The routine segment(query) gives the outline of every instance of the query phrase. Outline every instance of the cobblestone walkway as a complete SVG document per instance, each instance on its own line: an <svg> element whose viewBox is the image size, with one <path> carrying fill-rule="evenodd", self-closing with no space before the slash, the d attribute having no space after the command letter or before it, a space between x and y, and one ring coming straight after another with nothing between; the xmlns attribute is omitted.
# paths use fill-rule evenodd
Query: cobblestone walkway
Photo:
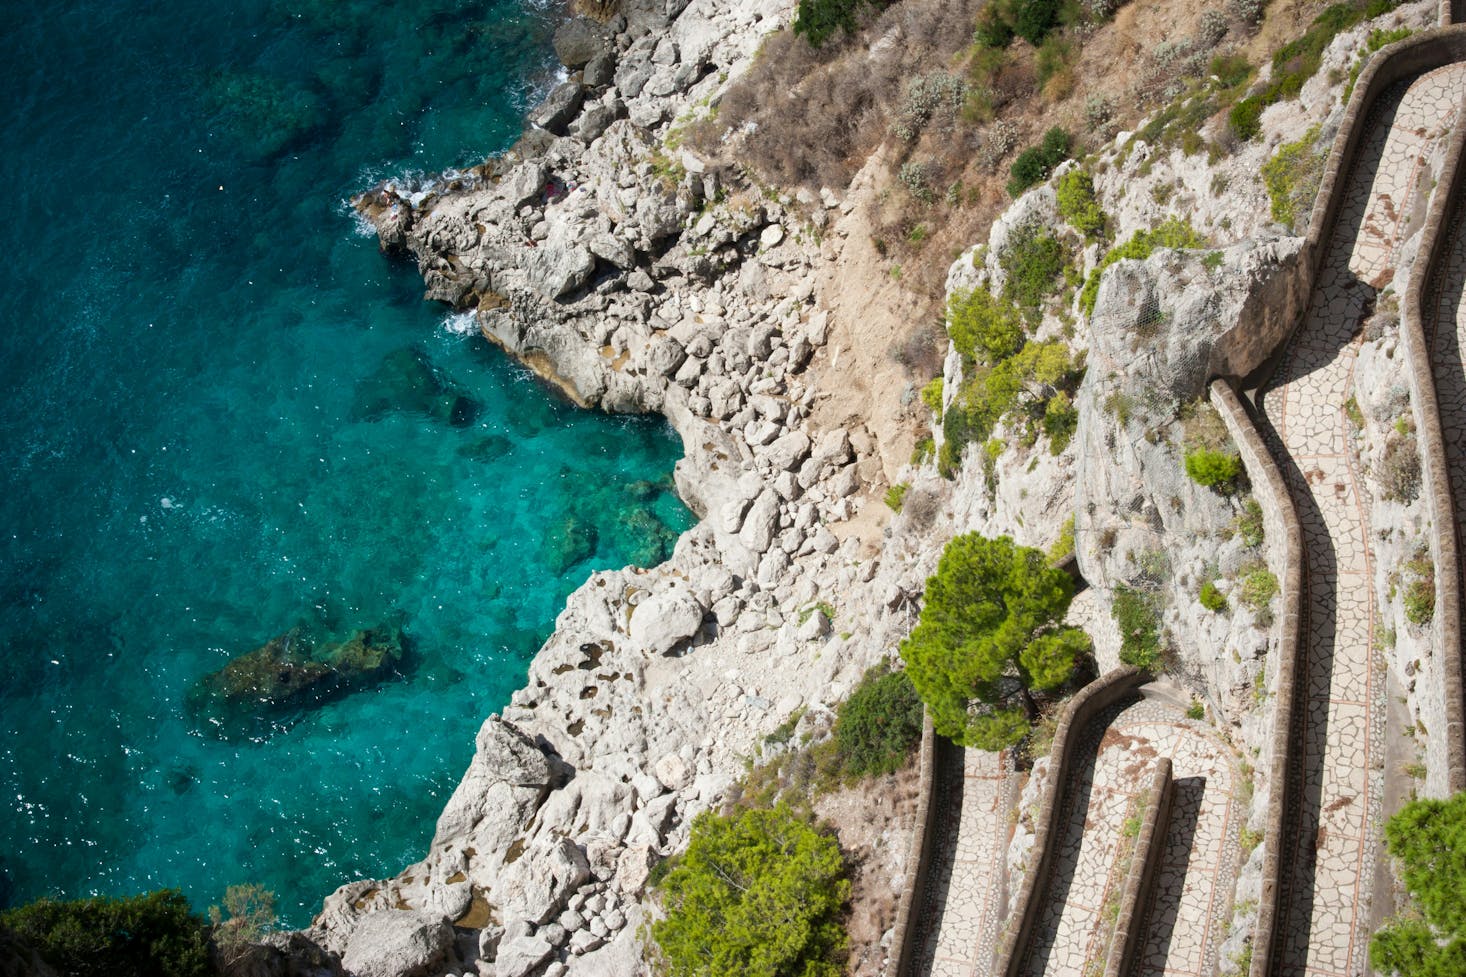
<svg viewBox="0 0 1466 977"><path fill-rule="evenodd" d="M1004 859L1011 828L1008 813L1011 807L1009 768L1004 755L945 745L944 755L939 755L938 762L949 764L948 791L940 791L933 802L942 804L937 853L941 863L933 867L924 906L919 908L923 941L915 972L933 977L984 977L991 972L999 924L1005 908Z"/></svg>
<svg viewBox="0 0 1466 977"><path fill-rule="evenodd" d="M1063 811L1064 827L1047 901L1020 971L1027 975L1077 976L1102 969L1113 930L1113 917L1106 905L1117 901L1129 863L1124 824L1137 811L1137 798L1150 784L1156 758L1169 756L1173 763L1175 800L1166 833L1154 909L1146 924L1147 942L1138 970L1143 975L1210 975L1214 970L1239 859L1234 754L1202 723L1187 719L1181 709L1160 698L1146 698L1098 716L1087 731L1086 759L1072 771Z"/></svg>
<svg viewBox="0 0 1466 977"><path fill-rule="evenodd" d="M1302 654L1292 739L1298 759L1288 776L1289 822L1282 848L1285 870L1277 927L1280 974L1359 975L1365 970L1372 874L1378 853L1385 709L1382 664L1373 648L1375 622L1366 490L1350 450L1345 402L1350 397L1360 324L1372 308L1377 290L1392 280L1404 231L1417 210L1417 195L1430 189L1423 159L1453 123L1466 81L1461 65L1429 72L1381 97L1347 182L1346 197L1307 312L1262 403L1270 446L1284 469L1303 529L1306 569Z"/></svg>

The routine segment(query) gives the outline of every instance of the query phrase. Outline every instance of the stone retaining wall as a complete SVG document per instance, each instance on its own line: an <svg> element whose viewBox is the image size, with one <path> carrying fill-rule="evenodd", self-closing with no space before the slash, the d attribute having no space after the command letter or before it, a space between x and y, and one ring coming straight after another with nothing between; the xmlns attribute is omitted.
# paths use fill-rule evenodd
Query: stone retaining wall
<svg viewBox="0 0 1466 977"><path fill-rule="evenodd" d="M1357 81L1324 170L1306 238L1307 260L1305 267L1311 289L1324 256L1323 244L1331 235L1344 202L1344 178L1355 161L1371 109L1380 95L1397 81L1448 63L1466 60L1466 29L1451 25L1417 34L1382 48L1365 66ZM1294 515L1288 545L1293 554L1281 589L1284 603L1284 631L1279 644L1279 663L1272 671L1271 688L1279 690L1274 711L1272 753L1269 766L1269 795L1262 886L1258 918L1253 934L1251 977L1266 977L1271 972L1278 905L1281 894L1281 844L1286 836L1286 783L1292 757L1295 684L1293 680L1300 648L1298 628L1302 596L1301 540ZM1284 499L1288 497L1280 473L1264 449L1261 457L1268 460L1259 480L1245 451L1243 457L1255 486L1275 479ZM1244 440L1262 442L1249 418L1250 438L1233 436L1241 446ZM1291 563L1295 558L1299 564L1296 579ZM1458 6L1463 0L1443 0ZM1219 399L1213 384L1213 403Z"/></svg>
<svg viewBox="0 0 1466 977"><path fill-rule="evenodd" d="M1458 25L1421 32L1386 46L1368 61L1357 80L1324 169L1306 238L1308 285L1315 281L1324 255L1322 244L1331 234L1344 201L1342 179L1355 160L1371 108L1381 93L1398 81L1442 65L1466 59L1466 27Z"/></svg>
<svg viewBox="0 0 1466 977"><path fill-rule="evenodd" d="M993 973L1005 977L1016 977L1021 966L1023 953L1040 915L1039 908L1049 888L1051 871L1061 833L1056 822L1062 809L1060 798L1064 775L1071 769L1084 729L1095 716L1135 691L1147 676L1139 670L1126 665L1111 671L1087 685L1067 703L1054 734L1039 813L1035 820L1035 837L1022 887L1011 909L1009 926L1000 943Z"/></svg>
<svg viewBox="0 0 1466 977"><path fill-rule="evenodd" d="M1423 330L1433 271L1451 246L1451 233L1446 223L1464 193L1461 166L1466 126L1458 124L1450 143L1441 181L1433 194L1403 304L1401 337L1407 357L1413 412L1420 451L1424 501L1435 531L1429 534L1430 553L1435 566L1436 597L1430 675L1440 676L1442 700L1439 711L1444 720L1445 736L1433 735L1426 740L1426 754L1429 792L1438 796L1466 789L1466 727L1463 723L1463 697L1460 572L1457 524L1430 349ZM1437 328L1448 328L1450 323L1438 323Z"/></svg>
<svg viewBox="0 0 1466 977"><path fill-rule="evenodd" d="M900 901L894 928L895 935L890 958L894 963L893 973L898 977L916 977L913 970L918 949L916 935L918 929L913 918L913 910L927 886L935 840L932 828L936 811L933 803L936 748L935 733L929 713L924 710L924 721L919 760L919 796L917 813L907 861L908 880Z"/></svg>
<svg viewBox="0 0 1466 977"><path fill-rule="evenodd" d="M1120 977L1133 972L1139 953L1144 946L1147 912L1164 848L1165 833L1168 825L1172 798L1172 761L1162 756L1157 762L1131 859L1130 868L1120 897L1121 901L1103 977Z"/></svg>
<svg viewBox="0 0 1466 977"><path fill-rule="evenodd" d="M1210 386L1210 401L1221 415L1237 447L1263 513L1266 538L1282 543L1282 566L1276 654L1269 663L1267 687L1276 691L1272 722L1272 749L1268 765L1268 798L1261 894L1253 939L1252 977L1265 977L1269 972L1272 940L1278 903L1281 868L1280 844L1285 836L1286 780L1292 757L1292 732L1297 690L1295 678L1302 638L1301 629L1304 576L1301 528L1284 478L1240 398L1228 381L1217 379Z"/></svg>

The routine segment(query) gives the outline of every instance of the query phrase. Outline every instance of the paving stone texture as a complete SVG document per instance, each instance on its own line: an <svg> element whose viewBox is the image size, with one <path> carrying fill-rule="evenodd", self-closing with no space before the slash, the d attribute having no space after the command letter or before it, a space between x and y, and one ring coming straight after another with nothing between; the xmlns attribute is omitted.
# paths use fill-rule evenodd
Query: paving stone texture
<svg viewBox="0 0 1466 977"><path fill-rule="evenodd" d="M1114 915L1130 864L1134 838L1127 835L1126 820L1138 816L1158 758L1172 759L1175 801L1164 835L1155 901L1144 926L1146 940L1137 972L1143 975L1210 975L1215 969L1239 862L1239 818L1246 816L1234 799L1237 777L1234 752L1201 722L1188 720L1180 708L1163 699L1147 698L1101 713L1086 729L1081 761L1071 773L1062 812L1063 827L1050 884L1049 896L1020 970L1024 975L1080 975L1101 973L1114 933Z"/></svg>
<svg viewBox="0 0 1466 977"><path fill-rule="evenodd" d="M947 777L939 777L938 792L933 802L939 804L935 857L918 919L920 947L916 972L938 977L967 977L990 974L1005 903L1004 864L1010 829L1008 813L1015 801L1007 755L949 746L942 761L952 766Z"/></svg>
<svg viewBox="0 0 1466 977"><path fill-rule="evenodd" d="M1262 403L1267 437L1288 481L1303 529L1306 567L1304 636L1293 742L1298 759L1288 777L1290 823L1282 851L1286 867L1278 921L1280 974L1361 975L1366 967L1371 881L1379 850L1385 708L1384 665L1374 647L1375 625L1367 491L1351 449L1344 404L1351 394L1360 327L1379 290L1393 279L1404 237L1431 186L1425 159L1454 123L1466 86L1466 65L1435 70L1398 86L1378 99L1356 162L1346 177L1346 197L1305 316Z"/></svg>

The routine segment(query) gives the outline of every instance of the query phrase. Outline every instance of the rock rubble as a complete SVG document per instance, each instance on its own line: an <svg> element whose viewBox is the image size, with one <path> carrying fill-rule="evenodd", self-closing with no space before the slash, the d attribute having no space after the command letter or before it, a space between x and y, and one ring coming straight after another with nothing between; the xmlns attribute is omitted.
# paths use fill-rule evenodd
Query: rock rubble
<svg viewBox="0 0 1466 977"><path fill-rule="evenodd" d="M474 313L484 334L581 403L610 411L662 412L679 433L686 453L673 472L679 494L700 518L661 566L595 573L570 599L511 704L483 724L470 767L443 811L426 858L389 879L349 883L330 896L305 936L359 974L615 975L645 972L637 929L647 917L644 894L652 865L685 844L690 818L722 801L762 737L802 707L827 714L878 656L891 652L911 622L912 599L936 557L898 533L880 555L842 527L869 499L873 436L862 427L817 430L810 421L820 393L814 375L829 334L829 313L815 306L812 281L821 253L807 217L793 204L734 185L687 151L673 152L662 141L670 125L708 103L746 65L763 33L788 19L787 2L671 1L632 4L607 24L572 19L556 35L556 50L572 73L531 117L535 126L509 154L473 171L417 188L383 184L356 201L386 249L415 259L430 298ZM836 198L815 202L817 224Z"/></svg>

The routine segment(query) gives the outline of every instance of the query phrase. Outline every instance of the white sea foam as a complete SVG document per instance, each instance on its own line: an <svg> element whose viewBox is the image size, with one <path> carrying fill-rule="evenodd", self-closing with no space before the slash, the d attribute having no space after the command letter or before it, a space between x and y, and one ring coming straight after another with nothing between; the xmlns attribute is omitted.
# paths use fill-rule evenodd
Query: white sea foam
<svg viewBox="0 0 1466 977"><path fill-rule="evenodd" d="M454 335L473 335L479 332L476 313L472 311L449 314L442 322L443 330Z"/></svg>

